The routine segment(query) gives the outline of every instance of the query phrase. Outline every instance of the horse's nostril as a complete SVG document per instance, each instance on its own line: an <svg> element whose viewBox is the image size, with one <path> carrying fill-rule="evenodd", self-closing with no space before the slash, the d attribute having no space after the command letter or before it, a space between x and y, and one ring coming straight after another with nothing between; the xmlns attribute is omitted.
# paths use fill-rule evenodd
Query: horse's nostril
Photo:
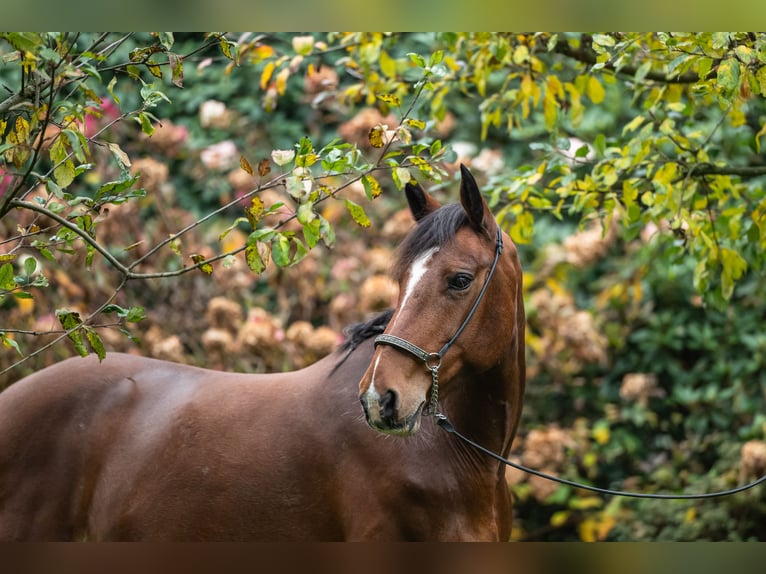
<svg viewBox="0 0 766 574"><path fill-rule="evenodd" d="M392 390L388 390L379 398L380 414L384 420L394 420L396 417L396 413L398 409L398 396L396 392Z"/></svg>
<svg viewBox="0 0 766 574"><path fill-rule="evenodd" d="M365 416L369 421L369 415L368 410L367 403L363 397L359 399Z"/></svg>

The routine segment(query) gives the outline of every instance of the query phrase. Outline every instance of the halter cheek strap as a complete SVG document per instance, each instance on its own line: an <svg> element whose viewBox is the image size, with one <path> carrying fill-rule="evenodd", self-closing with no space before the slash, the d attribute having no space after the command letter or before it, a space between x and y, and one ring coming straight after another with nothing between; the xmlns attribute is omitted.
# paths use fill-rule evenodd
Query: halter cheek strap
<svg viewBox="0 0 766 574"><path fill-rule="evenodd" d="M475 313L487 290L488 286L497 266L503 246L502 232L498 226L497 230L495 256L486 278L478 295L467 315L455 333L439 351L430 353L416 345L400 337L385 333L377 336L374 342L376 347L382 344L394 347L409 353L423 361L427 369L432 374L432 383L428 408L424 409L424 414L437 416L440 414L438 410L438 373L443 357L463 331Z"/></svg>

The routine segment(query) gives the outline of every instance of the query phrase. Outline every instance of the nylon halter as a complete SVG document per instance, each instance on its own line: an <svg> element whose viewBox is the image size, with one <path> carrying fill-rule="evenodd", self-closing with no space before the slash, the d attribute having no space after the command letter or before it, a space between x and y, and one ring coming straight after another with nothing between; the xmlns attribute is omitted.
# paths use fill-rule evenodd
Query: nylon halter
<svg viewBox="0 0 766 574"><path fill-rule="evenodd" d="M466 327L475 313L487 290L488 286L497 266L503 246L502 232L498 226L497 230L495 256L483 285L477 297L465 318L455 333L442 347L438 352L428 352L403 338L385 333L376 337L374 342L375 346L382 345L388 345L409 353L423 361L427 370L431 372L432 380L429 403L423 414L439 416L438 405L438 395L439 391L438 374L442 359L449 349L455 342Z"/></svg>

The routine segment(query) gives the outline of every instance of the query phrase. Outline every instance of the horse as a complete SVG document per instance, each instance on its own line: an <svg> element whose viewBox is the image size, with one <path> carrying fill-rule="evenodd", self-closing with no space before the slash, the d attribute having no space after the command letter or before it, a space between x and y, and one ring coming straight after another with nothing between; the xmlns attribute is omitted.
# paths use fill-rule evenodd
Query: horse
<svg viewBox="0 0 766 574"><path fill-rule="evenodd" d="M101 363L94 356L69 358L28 376L0 393L0 541L414 541L509 540L512 506L503 466L440 429L426 402L468 436L507 456L520 419L524 387L524 316L520 263L510 237L501 232L470 171L461 167L460 202L442 206L416 182L405 185L405 194L416 224L401 244L393 270L401 287L396 308L350 330L342 347L310 366L293 372L261 374L227 373L127 354L109 353ZM414 348L432 348L451 339L459 325L461 331L436 364L436 353L428 353L425 363L399 345L406 339ZM438 374L440 394L434 402Z"/></svg>

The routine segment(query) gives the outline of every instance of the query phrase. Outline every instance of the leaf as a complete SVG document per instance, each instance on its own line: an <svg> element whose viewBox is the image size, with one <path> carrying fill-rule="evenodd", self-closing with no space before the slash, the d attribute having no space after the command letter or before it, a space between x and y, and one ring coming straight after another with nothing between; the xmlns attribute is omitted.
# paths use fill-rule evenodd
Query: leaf
<svg viewBox="0 0 766 574"><path fill-rule="evenodd" d="M605 92L603 87L600 81L594 76L590 76L588 80L587 91L588 96L594 104L599 104L604 101Z"/></svg>
<svg viewBox="0 0 766 574"><path fill-rule="evenodd" d="M156 77L162 79L163 75L161 66L155 62L151 61L146 61L145 65L151 74Z"/></svg>
<svg viewBox="0 0 766 574"><path fill-rule="evenodd" d="M284 267L290 263L290 240L283 234L279 234L274 239L271 246L271 251L272 259L277 266Z"/></svg>
<svg viewBox="0 0 766 574"><path fill-rule="evenodd" d="M174 43L174 36L172 32L159 32L158 36L160 43L166 51L170 51Z"/></svg>
<svg viewBox="0 0 766 574"><path fill-rule="evenodd" d="M381 50L379 61L381 71L383 75L390 79L396 79L397 72L396 67L396 61L392 58L389 55L385 50Z"/></svg>
<svg viewBox="0 0 766 574"><path fill-rule="evenodd" d="M168 59L171 71L171 80L172 84L179 88L183 88L183 58L173 53L168 53Z"/></svg>
<svg viewBox="0 0 766 574"><path fill-rule="evenodd" d="M103 360L106 356L106 351L104 347L103 342L101 338L95 330L87 326L83 328L87 340L92 350L95 352L99 359L99 362Z"/></svg>
<svg viewBox="0 0 766 574"><path fill-rule="evenodd" d="M231 43L222 36L219 39L219 44L221 51L225 57L230 60L234 60L234 56L232 52L232 48Z"/></svg>
<svg viewBox="0 0 766 574"><path fill-rule="evenodd" d="M13 266L11 262L3 264L0 268L0 290L10 291L16 288L17 284L14 278L15 273Z"/></svg>
<svg viewBox="0 0 766 574"><path fill-rule="evenodd" d="M64 309L60 309L56 311L56 316L63 328L68 331L67 336L72 342L75 349L80 356L86 356L88 351L83 340L81 328L82 322L78 313Z"/></svg>
<svg viewBox="0 0 766 574"><path fill-rule="evenodd" d="M75 166L71 159L68 159L54 169L53 175L58 185L61 189L66 189L71 184L75 177Z"/></svg>
<svg viewBox="0 0 766 574"><path fill-rule="evenodd" d="M4 332L0 331L0 339L5 347L13 349L21 356L24 356L17 342L13 339L5 334Z"/></svg>
<svg viewBox="0 0 766 574"><path fill-rule="evenodd" d="M740 70L739 62L736 59L730 58L721 62L718 67L716 83L726 94L730 95L739 88Z"/></svg>
<svg viewBox="0 0 766 574"><path fill-rule="evenodd" d="M370 200L374 199L380 195L382 191L380 184L372 175L368 174L362 177L362 181L366 195Z"/></svg>
<svg viewBox="0 0 766 574"><path fill-rule="evenodd" d="M247 219L250 224L253 231L257 226L264 213L264 204L261 198L257 197L253 197L251 200L251 205L245 208L245 212Z"/></svg>
<svg viewBox="0 0 766 574"><path fill-rule="evenodd" d="M525 211L517 215L516 219L509 232L512 239L515 243L521 244L525 244L531 241L534 224L534 216L529 211Z"/></svg>
<svg viewBox="0 0 766 574"><path fill-rule="evenodd" d="M381 125L377 125L370 129L368 138L371 146L375 148L382 148L384 145L384 141L383 137L384 131L383 127Z"/></svg>
<svg viewBox="0 0 766 574"><path fill-rule="evenodd" d="M403 123L408 126L412 127L416 129L422 130L426 128L426 123L420 120L412 118L407 118Z"/></svg>
<svg viewBox="0 0 766 574"><path fill-rule="evenodd" d="M126 152L124 152L120 146L116 143L108 142L106 145L118 161L124 166L129 168L132 164L130 159Z"/></svg>
<svg viewBox="0 0 766 574"><path fill-rule="evenodd" d="M264 262L258 249L258 240L253 238L255 237L251 233L246 244L245 253L246 263L251 270L257 274L259 274L263 272L265 268Z"/></svg>
<svg viewBox="0 0 766 574"><path fill-rule="evenodd" d="M636 130L645 120L645 116L637 116L627 124L623 127L622 134L624 135L629 132Z"/></svg>
<svg viewBox="0 0 766 574"><path fill-rule="evenodd" d="M345 204L350 214L355 222L359 225L364 228L370 227L371 223L364 210L361 206L350 200L346 199Z"/></svg>
<svg viewBox="0 0 766 574"><path fill-rule="evenodd" d="M247 173L252 176L254 176L254 170L252 166L248 160L246 159L244 155L240 155L240 167Z"/></svg>
<svg viewBox="0 0 766 574"><path fill-rule="evenodd" d="M265 65L263 70L261 74L260 82L260 86L261 90L266 90L269 84L271 78L273 74L275 68L275 64L272 60Z"/></svg>
<svg viewBox="0 0 766 574"><path fill-rule="evenodd" d="M377 98L386 103L397 107L401 106L401 98L393 94L382 94L377 96Z"/></svg>
<svg viewBox="0 0 766 574"><path fill-rule="evenodd" d="M278 94L281 96L285 94L286 90L287 81L290 75L290 68L284 68L276 75L276 86Z"/></svg>
<svg viewBox="0 0 766 574"><path fill-rule="evenodd" d="M193 254L189 256L195 264L198 265L200 270L204 273L208 275L212 274L213 268L210 263L205 263L206 259L203 255L199 254Z"/></svg>

